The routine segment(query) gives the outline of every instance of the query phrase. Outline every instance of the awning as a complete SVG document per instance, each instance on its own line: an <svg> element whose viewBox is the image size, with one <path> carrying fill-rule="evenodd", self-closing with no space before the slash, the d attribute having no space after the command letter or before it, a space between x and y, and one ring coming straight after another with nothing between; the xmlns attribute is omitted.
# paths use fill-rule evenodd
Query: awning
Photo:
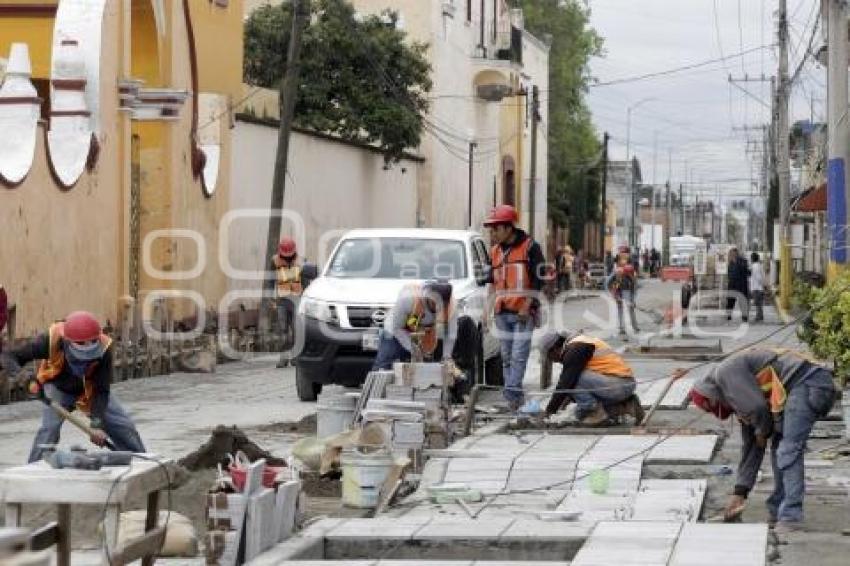
<svg viewBox="0 0 850 566"><path fill-rule="evenodd" d="M825 182L816 187L811 187L801 194L792 204L792 210L796 212L806 212L810 213L817 212L825 212L827 208L827 186Z"/></svg>

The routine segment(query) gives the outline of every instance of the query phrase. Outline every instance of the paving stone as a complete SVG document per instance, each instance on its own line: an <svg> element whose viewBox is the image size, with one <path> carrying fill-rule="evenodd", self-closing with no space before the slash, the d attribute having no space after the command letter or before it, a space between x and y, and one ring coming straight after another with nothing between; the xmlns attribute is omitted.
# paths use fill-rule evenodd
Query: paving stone
<svg viewBox="0 0 850 566"><path fill-rule="evenodd" d="M694 523L684 525L670 562L670 566L714 566L719 564L725 566L763 566L766 562L767 542L768 530L765 524L737 524L733 525Z"/></svg>
<svg viewBox="0 0 850 566"><path fill-rule="evenodd" d="M632 504L632 509L630 520L647 520L695 522L698 518L705 497L707 486L707 480L643 480Z"/></svg>
<svg viewBox="0 0 850 566"><path fill-rule="evenodd" d="M416 540L433 539L449 540L468 539L490 539L495 540L512 525L515 519L510 517L502 518L481 518L473 520L451 521L436 520L420 529L416 534Z"/></svg>
<svg viewBox="0 0 850 566"><path fill-rule="evenodd" d="M681 529L681 523L649 522L600 522L572 561L572 566L609 566L613 565L624 566L666 566L673 550L676 539Z"/></svg>
<svg viewBox="0 0 850 566"><path fill-rule="evenodd" d="M689 436L681 435L669 437L652 449L646 457L646 463L696 464L710 462L718 439L717 435L695 435Z"/></svg>
<svg viewBox="0 0 850 566"><path fill-rule="evenodd" d="M427 517L405 517L398 518L350 519L343 524L325 534L326 539L385 539L396 540L411 539L422 528L433 520Z"/></svg>
<svg viewBox="0 0 850 566"><path fill-rule="evenodd" d="M570 539L586 539L595 527L595 523L574 521L547 521L535 519L518 519L501 535L500 540L519 539L523 538L530 539L561 540Z"/></svg>

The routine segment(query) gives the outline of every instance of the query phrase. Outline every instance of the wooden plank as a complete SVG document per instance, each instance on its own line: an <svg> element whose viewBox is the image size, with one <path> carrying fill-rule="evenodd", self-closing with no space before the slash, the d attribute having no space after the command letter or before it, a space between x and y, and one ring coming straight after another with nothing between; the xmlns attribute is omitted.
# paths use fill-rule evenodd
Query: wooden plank
<svg viewBox="0 0 850 566"><path fill-rule="evenodd" d="M150 533L156 529L158 520L158 514L160 491L154 491L148 495L145 525L145 533ZM155 557L156 556L152 553L145 556L142 561L142 566L153 566Z"/></svg>
<svg viewBox="0 0 850 566"><path fill-rule="evenodd" d="M166 528L162 526L147 532L142 536L124 544L111 555L111 560L110 564L114 566L123 566L139 559L145 557L143 564L150 560L150 564L153 564L154 557L158 554L165 541Z"/></svg>
<svg viewBox="0 0 850 566"><path fill-rule="evenodd" d="M67 504L61 504L57 506L58 529L57 548L57 566L70 566L71 546L71 507Z"/></svg>
<svg viewBox="0 0 850 566"><path fill-rule="evenodd" d="M29 549L34 552L39 552L48 549L58 542L60 535L57 522L52 522L33 532L29 538Z"/></svg>

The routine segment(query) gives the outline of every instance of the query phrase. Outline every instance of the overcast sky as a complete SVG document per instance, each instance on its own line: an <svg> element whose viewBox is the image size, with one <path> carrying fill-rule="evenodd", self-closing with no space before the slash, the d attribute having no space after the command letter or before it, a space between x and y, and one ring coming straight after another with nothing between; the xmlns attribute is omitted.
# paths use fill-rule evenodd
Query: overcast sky
<svg viewBox="0 0 850 566"><path fill-rule="evenodd" d="M728 84L727 75L758 77L776 74L778 48L759 49L740 58L736 53L776 43L776 0L590 0L592 24L605 41L605 56L592 60L592 74L602 82L670 69L726 56L726 60L690 71L653 79L590 89L589 102L598 132L608 131L612 137L611 158L625 159L627 108L646 98L651 98L632 111L631 153L640 159L645 182L653 181L653 149L656 132L658 141L656 183L662 184L668 179L668 149L672 151L672 179L675 185L686 180L686 160L694 182L702 182L713 192L718 185L730 196L750 193L750 181L731 181L759 174L746 152L748 134L733 131L733 127L756 126L769 122L770 113L757 99L770 103L770 83L739 84L752 92L752 98ZM793 90L791 121L810 118L813 96L815 120L824 119L826 70L810 60ZM790 23L790 73L794 71L818 20L820 0L788 0ZM814 50L823 43L820 27L814 42ZM749 133L750 140L761 139L756 132Z"/></svg>

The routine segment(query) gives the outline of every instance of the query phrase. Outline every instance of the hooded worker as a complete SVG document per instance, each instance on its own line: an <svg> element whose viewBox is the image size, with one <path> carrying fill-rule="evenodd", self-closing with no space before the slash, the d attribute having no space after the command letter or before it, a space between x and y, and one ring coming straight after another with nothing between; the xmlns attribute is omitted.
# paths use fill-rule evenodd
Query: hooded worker
<svg viewBox="0 0 850 566"><path fill-rule="evenodd" d="M0 353L0 366L10 373L20 373L21 366L34 360L42 360L36 374L37 385L46 397L56 402L69 411L75 408L89 416L93 433L90 440L101 447L110 438L117 449L139 453L146 452L142 440L133 422L110 390L111 376L113 368L113 352L111 339L103 333L100 324L90 312L78 311L68 315L64 321L51 325L47 333L38 336L19 347ZM33 462L41 459L44 445L57 444L63 420L50 407L44 406L41 425L36 435L28 461Z"/></svg>
<svg viewBox="0 0 850 566"><path fill-rule="evenodd" d="M538 344L541 354L554 363L562 363L562 370L556 389L546 409L546 416L552 416L572 400L578 405L578 417L583 426L598 426L611 423L617 416L630 415L639 423L643 421L643 409L635 393L636 383L632 369L619 354L601 339L570 331L559 333L550 330L541 338Z"/></svg>
<svg viewBox="0 0 850 566"><path fill-rule="evenodd" d="M690 397L694 405L724 421L734 414L740 422L743 446L735 487L725 511L726 519L735 518L742 511L747 497L754 485L769 439L775 488L767 501L770 524L775 524L777 532L798 530L803 520L804 472L804 455L806 443L815 421L829 413L836 397L832 372L802 353L786 349L754 347L733 355L718 365L691 389Z"/></svg>

